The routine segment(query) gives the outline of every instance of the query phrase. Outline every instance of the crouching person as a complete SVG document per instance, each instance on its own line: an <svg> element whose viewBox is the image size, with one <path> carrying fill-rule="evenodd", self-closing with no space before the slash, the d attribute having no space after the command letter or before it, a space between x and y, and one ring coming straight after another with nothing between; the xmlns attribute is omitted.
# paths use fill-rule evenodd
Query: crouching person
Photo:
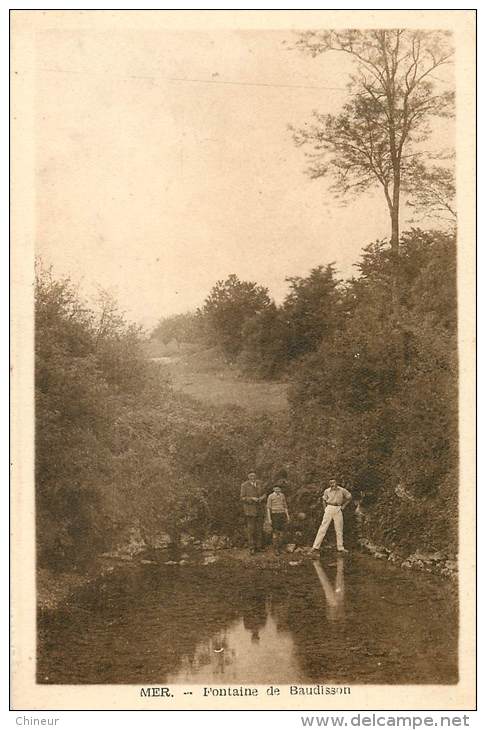
<svg viewBox="0 0 486 730"><path fill-rule="evenodd" d="M275 553L278 554L282 548L284 531L289 520L289 513L286 498L279 486L274 486L272 493L268 496L267 503L267 519L272 528L272 540Z"/></svg>

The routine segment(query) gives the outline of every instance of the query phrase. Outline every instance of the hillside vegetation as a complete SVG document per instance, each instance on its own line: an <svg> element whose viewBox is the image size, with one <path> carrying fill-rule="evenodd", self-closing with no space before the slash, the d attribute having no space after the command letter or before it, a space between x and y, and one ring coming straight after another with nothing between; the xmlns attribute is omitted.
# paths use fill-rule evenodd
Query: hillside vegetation
<svg viewBox="0 0 486 730"><path fill-rule="evenodd" d="M271 300L267 291L253 282L241 282L234 276L216 284L202 308L192 316L200 325L192 344L204 341L218 348L231 367L247 377L274 384L275 380L288 382L289 418L282 432L272 435L271 456L263 445L257 460L285 466L295 490L327 480L332 473L351 488L371 516L366 525L367 536L382 543L454 552L456 545L457 466L457 360L455 238L453 232L412 230L402 235L400 252L398 316L391 292L396 281L389 242L377 241L366 247L357 266L357 276L348 281L339 280L333 265L315 267L308 276L289 278L289 294L279 307ZM164 341L165 326L172 320L161 320L152 337Z"/></svg>
<svg viewBox="0 0 486 730"><path fill-rule="evenodd" d="M183 531L200 536L213 533L238 534L241 519L238 501L241 476L250 466L271 424L265 415L254 417L235 407L213 408L173 392L160 367L147 361L142 352L139 331L124 321L112 302L105 302L100 311L90 310L79 298L70 280L57 281L41 270L36 282L36 462L37 536L39 565L54 570L71 570L84 565L128 537L130 527L139 526L150 545L162 531L176 540Z"/></svg>
<svg viewBox="0 0 486 730"><path fill-rule="evenodd" d="M291 279L288 298L278 307L263 288L248 281L241 289L235 276L218 284L197 314L184 316L184 334L162 320L153 335L153 342L179 342L187 356L186 369L177 368L179 378L192 378L194 390L171 387L166 369L147 358L140 330L126 322L106 296L94 310L86 306L69 280L55 281L49 272L39 271L36 286L36 470L38 564L51 570L71 570L90 563L101 553L126 540L130 528L137 525L150 547L163 532L176 542L184 532L200 538L213 534L227 535L234 544L242 544L243 530L238 485L253 466L268 484L285 468L292 511L306 514L304 532L313 530L316 492L334 474L360 499L365 516L362 529L366 538L408 552L417 549L455 554L457 493L457 383L455 241L451 234L413 230L401 238L400 319L391 308L389 245L378 241L365 249L354 280L339 281L333 266L315 268L308 277ZM272 389L288 388L288 408L252 407L249 398L241 397L241 407L230 402L237 383L272 400ZM225 398L212 400L217 380L227 391ZM222 379L209 363L219 351ZM204 370L204 352L213 352ZM192 317L199 327L187 326Z"/></svg>

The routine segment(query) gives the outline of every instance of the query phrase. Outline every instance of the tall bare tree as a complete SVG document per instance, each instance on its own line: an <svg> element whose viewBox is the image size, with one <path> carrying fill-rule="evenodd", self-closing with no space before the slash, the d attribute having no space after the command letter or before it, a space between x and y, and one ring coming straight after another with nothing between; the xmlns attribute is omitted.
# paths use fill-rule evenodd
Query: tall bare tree
<svg viewBox="0 0 486 730"><path fill-rule="evenodd" d="M338 52L349 55L355 62L348 87L351 96L337 115L314 112L313 121L298 129L293 128L295 143L310 147L308 171L311 177L332 176L334 192L345 195L367 191L375 184L382 188L389 211L391 227L390 243L394 262L393 301L395 314L398 318L399 286L398 278L401 192L414 187L418 162L423 166L428 154L423 145L431 133L430 122L432 118L451 116L453 108L453 93L441 79L439 69L452 61L452 49L448 33L399 29L379 30L311 31L300 34L296 48L315 57L328 52Z"/></svg>

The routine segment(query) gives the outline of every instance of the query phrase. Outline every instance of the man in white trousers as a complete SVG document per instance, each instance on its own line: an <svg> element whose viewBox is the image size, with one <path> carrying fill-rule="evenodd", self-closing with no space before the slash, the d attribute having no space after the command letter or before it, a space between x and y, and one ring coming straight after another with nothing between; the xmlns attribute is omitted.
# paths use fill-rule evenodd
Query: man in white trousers
<svg viewBox="0 0 486 730"><path fill-rule="evenodd" d="M329 480L329 488L325 490L322 498L324 505L324 513L322 522L317 532L312 549L312 556L315 557L319 556L322 542L327 532L329 525L333 520L336 535L337 551L341 553L349 552L344 548L343 539L343 511L352 499L351 493L344 488L338 485L335 479Z"/></svg>

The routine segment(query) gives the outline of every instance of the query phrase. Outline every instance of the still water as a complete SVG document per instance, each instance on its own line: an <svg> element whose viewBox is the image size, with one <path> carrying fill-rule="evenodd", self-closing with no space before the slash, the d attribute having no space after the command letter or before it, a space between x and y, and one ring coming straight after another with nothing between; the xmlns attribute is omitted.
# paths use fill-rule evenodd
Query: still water
<svg viewBox="0 0 486 730"><path fill-rule="evenodd" d="M281 560L244 563L225 558L210 565L133 565L113 574L87 590L69 606L51 615L38 618L38 681L42 683L108 683L139 684L190 683L382 683L455 683L457 679L457 600L454 586L431 575L412 575L362 555L338 557L331 553L329 558L318 562Z"/></svg>

